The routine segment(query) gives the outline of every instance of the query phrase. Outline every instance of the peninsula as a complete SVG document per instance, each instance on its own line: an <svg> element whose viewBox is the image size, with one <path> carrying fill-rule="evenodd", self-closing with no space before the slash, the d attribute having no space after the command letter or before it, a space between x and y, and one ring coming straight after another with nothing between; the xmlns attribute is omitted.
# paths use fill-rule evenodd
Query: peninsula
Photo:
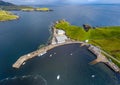
<svg viewBox="0 0 120 85"><path fill-rule="evenodd" d="M41 8L37 7L39 8L32 7L30 6L20 5L16 5L12 3L6 2L1 0L0 3L0 9L8 11L44 11L42 12L53 11L50 9L45 7Z"/></svg>
<svg viewBox="0 0 120 85"><path fill-rule="evenodd" d="M35 51L25 55L21 56L13 65L14 68L20 68L21 65L24 65L25 62L30 59L35 57L44 55L48 51L58 46L69 44L78 43L81 45L79 46L84 46L84 45L88 47L88 50L94 54L95 56L96 54L96 59L93 61L89 63L92 65L93 65L97 63L102 62L106 64L108 66L113 70L116 72L120 72L120 70L118 66L108 59L108 57L106 57L104 51L103 51L99 48L93 45L88 43L86 39L89 39L90 34L88 30L87 32L81 27L79 27L71 25L70 23L64 20L59 20L61 21L56 21L52 27L52 37L50 42L51 43ZM87 33L88 31L88 35Z"/></svg>
<svg viewBox="0 0 120 85"><path fill-rule="evenodd" d="M5 1L0 0L0 22L3 21L15 20L19 18L19 16L13 14L13 13L7 11L23 11L28 12L37 11L44 12L53 11L50 9L45 7L43 8L37 8L29 6L21 6L13 4L8 2L3 2Z"/></svg>
<svg viewBox="0 0 120 85"><path fill-rule="evenodd" d="M4 21L15 20L19 18L19 16L15 15L12 13L7 11L1 10L0 11L0 21Z"/></svg>

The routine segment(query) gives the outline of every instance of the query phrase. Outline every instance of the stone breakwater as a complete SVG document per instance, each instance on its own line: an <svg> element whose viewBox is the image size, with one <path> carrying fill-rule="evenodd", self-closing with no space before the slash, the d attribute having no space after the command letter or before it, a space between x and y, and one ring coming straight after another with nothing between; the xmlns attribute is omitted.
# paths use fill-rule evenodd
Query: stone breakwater
<svg viewBox="0 0 120 85"><path fill-rule="evenodd" d="M64 45L76 43L74 44L79 43L81 44L83 42L75 41L67 41L67 42L59 44L51 45L53 44L51 44L40 49L30 53L22 56L14 63L12 67L16 68L20 68L21 65L28 60L35 57L39 56L40 54L44 54L43 53L48 51L56 47Z"/></svg>

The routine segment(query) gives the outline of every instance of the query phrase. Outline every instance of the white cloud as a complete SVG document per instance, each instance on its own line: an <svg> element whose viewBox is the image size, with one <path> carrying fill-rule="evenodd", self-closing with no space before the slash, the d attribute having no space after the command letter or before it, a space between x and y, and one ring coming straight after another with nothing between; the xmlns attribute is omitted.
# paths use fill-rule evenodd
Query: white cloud
<svg viewBox="0 0 120 85"><path fill-rule="evenodd" d="M3 1L7 1L17 4L30 4L28 3L37 4L50 4L63 3L69 3L74 4L79 3L77 4L84 3L120 3L120 0L5 0Z"/></svg>
<svg viewBox="0 0 120 85"><path fill-rule="evenodd" d="M35 2L35 0L25 0L22 2Z"/></svg>
<svg viewBox="0 0 120 85"><path fill-rule="evenodd" d="M88 0L88 2L95 2L99 0L97 0Z"/></svg>

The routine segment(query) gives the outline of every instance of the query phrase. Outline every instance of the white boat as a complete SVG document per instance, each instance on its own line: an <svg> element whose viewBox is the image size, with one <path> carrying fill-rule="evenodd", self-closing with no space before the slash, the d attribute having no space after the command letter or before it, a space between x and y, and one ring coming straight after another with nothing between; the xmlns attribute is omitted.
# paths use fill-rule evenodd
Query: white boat
<svg viewBox="0 0 120 85"><path fill-rule="evenodd" d="M69 55L74 55L72 53Z"/></svg>
<svg viewBox="0 0 120 85"><path fill-rule="evenodd" d="M60 75L58 75L57 78L58 81L60 79Z"/></svg>
<svg viewBox="0 0 120 85"><path fill-rule="evenodd" d="M52 55L51 53L49 57L52 57Z"/></svg>
<svg viewBox="0 0 120 85"><path fill-rule="evenodd" d="M94 75L90 76L93 78L96 76Z"/></svg>
<svg viewBox="0 0 120 85"><path fill-rule="evenodd" d="M27 63L25 62L24 61L22 65L25 65Z"/></svg>
<svg viewBox="0 0 120 85"><path fill-rule="evenodd" d="M38 56L41 56L47 53L46 51L44 52L39 54Z"/></svg>

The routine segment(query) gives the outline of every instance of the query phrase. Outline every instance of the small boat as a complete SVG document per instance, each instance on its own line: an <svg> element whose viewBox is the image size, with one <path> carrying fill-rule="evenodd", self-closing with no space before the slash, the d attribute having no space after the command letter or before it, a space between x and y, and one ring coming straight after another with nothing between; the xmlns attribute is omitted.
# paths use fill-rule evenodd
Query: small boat
<svg viewBox="0 0 120 85"><path fill-rule="evenodd" d="M69 55L74 55L72 53Z"/></svg>
<svg viewBox="0 0 120 85"><path fill-rule="evenodd" d="M56 54L55 52L54 54Z"/></svg>
<svg viewBox="0 0 120 85"><path fill-rule="evenodd" d="M46 51L44 52L39 54L38 56L41 56L47 53Z"/></svg>
<svg viewBox="0 0 120 85"><path fill-rule="evenodd" d="M90 76L93 78L96 76L94 75Z"/></svg>
<svg viewBox="0 0 120 85"><path fill-rule="evenodd" d="M27 63L25 62L24 61L22 65L25 65Z"/></svg>
<svg viewBox="0 0 120 85"><path fill-rule="evenodd" d="M58 75L57 78L58 81L60 79L60 75Z"/></svg>
<svg viewBox="0 0 120 85"><path fill-rule="evenodd" d="M52 55L51 53L49 57L52 57Z"/></svg>

